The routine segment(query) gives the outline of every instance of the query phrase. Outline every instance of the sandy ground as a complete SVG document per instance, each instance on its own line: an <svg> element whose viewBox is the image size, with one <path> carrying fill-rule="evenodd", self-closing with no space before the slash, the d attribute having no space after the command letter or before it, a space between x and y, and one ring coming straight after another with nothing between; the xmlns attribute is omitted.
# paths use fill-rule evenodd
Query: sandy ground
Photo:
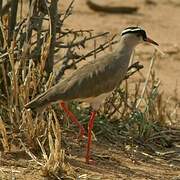
<svg viewBox="0 0 180 180"><path fill-rule="evenodd" d="M162 89L167 96L173 95L176 88L179 95L180 91L180 25L179 21L180 15L180 6L173 3L174 1L163 0L155 1L157 5L148 5L143 2L145 1L136 1L139 7L138 13L134 15L108 14L104 13L98 13L91 10L86 6L85 0L76 0L74 7L73 14L66 22L67 27L70 27L76 29L94 29L96 33L108 31L113 34L119 32L124 28L128 26L137 25L144 27L147 31L148 35L158 42L160 45L161 50L165 52L164 56L159 54L155 66L156 73L162 83ZM110 180L132 179L143 180L180 180L180 166L179 159L173 159L173 155L166 159L163 159L139 154L134 151L126 151L122 150L121 146L99 142L94 142L93 149L93 155L96 161L96 165L88 165L84 163L84 146L81 146L69 137L69 142L74 142L69 144L70 152L72 155L69 161L79 175L79 179L88 179L93 180L97 179ZM0 165L0 180L10 179L25 180L35 179L39 180L44 179L41 175L39 166L31 160L26 154L16 152L13 154L1 154ZM152 55L153 49L152 47L142 45L137 48L137 53L136 57L145 67L142 71L145 75L149 64L149 59ZM69 0L65 1L61 1L64 9L67 5ZM132 0L127 0L130 4ZM180 152L179 148L177 152Z"/></svg>

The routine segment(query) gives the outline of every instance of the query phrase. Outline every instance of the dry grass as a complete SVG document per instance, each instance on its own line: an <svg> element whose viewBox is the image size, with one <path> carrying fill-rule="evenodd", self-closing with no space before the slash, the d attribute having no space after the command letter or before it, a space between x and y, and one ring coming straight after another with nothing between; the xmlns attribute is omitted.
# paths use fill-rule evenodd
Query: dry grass
<svg viewBox="0 0 180 180"><path fill-rule="evenodd" d="M48 56L50 52L51 41L52 37L51 28L52 30L51 16L47 17L48 20L44 20L45 15L40 17L46 22L48 29L44 33L41 28L36 31L32 25L32 19L39 16L32 11L36 11L40 6L37 1L33 1L30 7L25 3L21 2L21 6L25 6L30 9L27 17L23 18L17 14L16 20L17 22L13 28L14 33L12 37L10 37L9 28L12 22L8 20L6 15L2 17L3 20L0 25L1 29L1 41L2 45L1 50L0 73L1 77L0 84L1 102L0 107L0 123L1 143L4 152L11 152L12 147L20 150L22 148L36 162L42 166L42 175L48 177L55 177L59 179L66 176L74 178L74 172L70 165L65 160L65 150L62 149L61 144L61 129L56 114L53 109L49 108L45 114L38 115L28 110L24 110L24 105L32 99L38 94L46 90L51 87L54 81L53 73L47 74L46 64L48 60ZM43 159L39 159L39 152L41 152ZM46 4L48 9L52 4ZM14 12L12 10L10 15L12 16ZM37 53L37 47L41 47ZM31 34L30 38L27 34Z"/></svg>

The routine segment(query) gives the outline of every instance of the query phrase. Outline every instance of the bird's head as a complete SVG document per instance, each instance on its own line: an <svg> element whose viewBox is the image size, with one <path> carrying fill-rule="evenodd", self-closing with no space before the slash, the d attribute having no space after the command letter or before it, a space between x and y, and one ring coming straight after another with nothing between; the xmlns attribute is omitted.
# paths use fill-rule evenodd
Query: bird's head
<svg viewBox="0 0 180 180"><path fill-rule="evenodd" d="M121 34L122 37L121 38L127 45L131 46L135 46L139 44L144 42L152 44L158 46L158 43L157 43L148 37L147 36L145 30L141 29L143 28L137 27L129 27L125 29L124 29Z"/></svg>

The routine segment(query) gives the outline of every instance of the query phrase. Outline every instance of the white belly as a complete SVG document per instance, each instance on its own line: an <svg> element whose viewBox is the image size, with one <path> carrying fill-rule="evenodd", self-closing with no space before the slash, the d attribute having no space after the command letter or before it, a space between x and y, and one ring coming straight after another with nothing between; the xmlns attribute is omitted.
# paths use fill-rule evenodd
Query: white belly
<svg viewBox="0 0 180 180"><path fill-rule="evenodd" d="M77 99L80 101L85 102L89 104L90 104L90 105L94 110L98 110L103 103L104 103L106 98L112 94L112 92L107 92L109 93L105 93L100 95L96 97L92 97L84 99Z"/></svg>

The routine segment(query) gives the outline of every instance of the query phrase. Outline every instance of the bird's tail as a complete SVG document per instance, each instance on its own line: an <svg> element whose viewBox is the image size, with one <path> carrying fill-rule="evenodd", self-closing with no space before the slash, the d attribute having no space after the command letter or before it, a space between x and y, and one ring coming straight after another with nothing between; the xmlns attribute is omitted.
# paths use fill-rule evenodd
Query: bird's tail
<svg viewBox="0 0 180 180"><path fill-rule="evenodd" d="M54 86L49 89L45 92L40 95L25 105L26 110L27 109L29 108L33 110L38 111L42 110L51 103L56 102L62 100L67 100L66 94L60 89L58 84Z"/></svg>
<svg viewBox="0 0 180 180"><path fill-rule="evenodd" d="M30 109L29 108L36 111L39 111L40 108L40 110L45 108L43 107L45 107L50 103L47 97L47 92L46 92L42 94L37 97L28 103L24 105L26 106L24 106L26 109Z"/></svg>

